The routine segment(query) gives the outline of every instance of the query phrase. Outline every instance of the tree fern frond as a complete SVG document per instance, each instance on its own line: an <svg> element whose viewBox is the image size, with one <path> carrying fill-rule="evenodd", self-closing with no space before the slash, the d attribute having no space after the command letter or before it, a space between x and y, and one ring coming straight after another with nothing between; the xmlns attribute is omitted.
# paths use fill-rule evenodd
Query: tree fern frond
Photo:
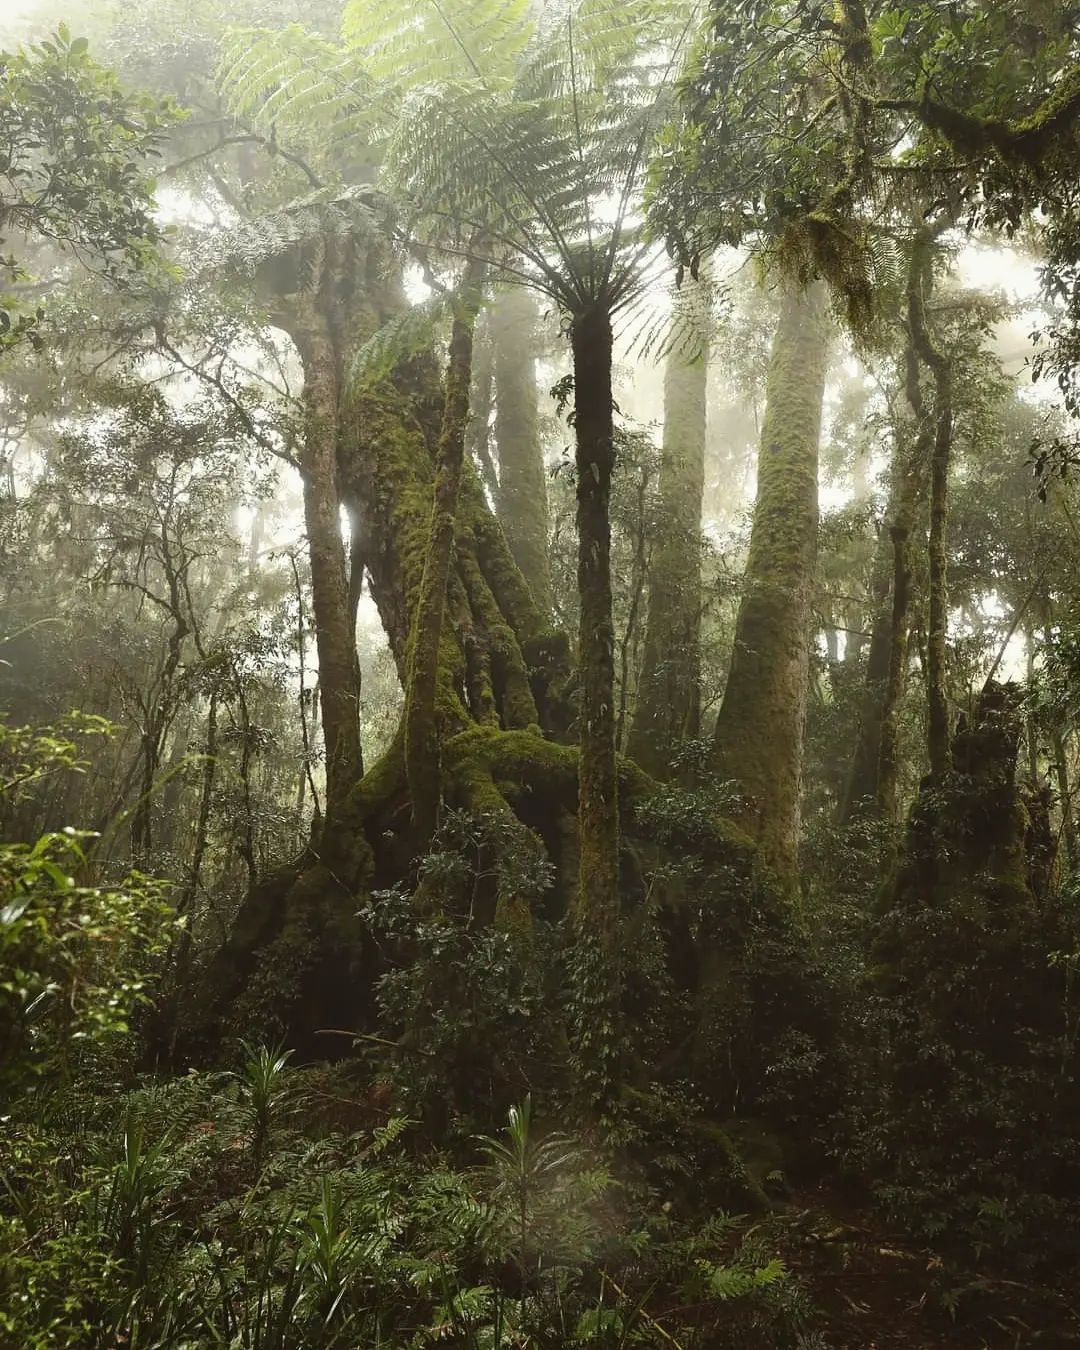
<svg viewBox="0 0 1080 1350"><path fill-rule="evenodd" d="M383 134L391 116L383 91L355 56L294 24L283 31L256 29L233 29L224 41L217 85L234 113L267 131L286 129L291 140L331 150L359 140L375 141Z"/></svg>
<svg viewBox="0 0 1080 1350"><path fill-rule="evenodd" d="M687 276L681 284L671 283L659 292L653 290L643 294L624 316L624 332L630 339L632 353L642 359L662 360L674 353L688 363L701 359L715 336L718 316L727 301L729 289L726 283L717 281L706 266L696 280Z"/></svg>
<svg viewBox="0 0 1080 1350"><path fill-rule="evenodd" d="M450 311L450 302L445 295L435 294L392 318L367 340L355 355L350 372L350 383L353 387L376 383L385 378L400 364L430 348L437 330Z"/></svg>
<svg viewBox="0 0 1080 1350"><path fill-rule="evenodd" d="M343 17L342 38L349 49L361 56L371 76L404 90L462 78L509 78L532 33L531 0L393 0L348 0Z"/></svg>
<svg viewBox="0 0 1080 1350"><path fill-rule="evenodd" d="M230 272L250 277L265 262L311 243L330 231L337 233L354 232L359 229L385 228L387 212L385 204L368 189L338 187L317 190L278 209L214 232L202 242L194 260L194 270L203 273Z"/></svg>

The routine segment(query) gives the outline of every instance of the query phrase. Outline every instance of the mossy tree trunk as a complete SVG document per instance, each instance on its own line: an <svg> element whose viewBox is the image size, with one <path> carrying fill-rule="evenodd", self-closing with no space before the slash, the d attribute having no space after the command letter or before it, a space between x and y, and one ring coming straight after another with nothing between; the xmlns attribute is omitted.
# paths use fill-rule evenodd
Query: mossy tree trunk
<svg viewBox="0 0 1080 1350"><path fill-rule="evenodd" d="M499 295L492 309L490 328L494 364L495 420L494 428L498 459L496 511L518 566L542 611L549 614L553 608L548 547L549 517L546 473L539 430L535 348L537 337L538 317L536 301L528 291L516 287Z"/></svg>
<svg viewBox="0 0 1080 1350"><path fill-rule="evenodd" d="M828 341L824 285L816 282L804 291L787 282L772 350L758 464L758 484L744 585L728 679L715 731L713 753L716 771L737 783L743 796L740 821L757 842L760 862L789 890L796 882L804 728L808 686L812 587L816 563L818 522L818 460Z"/></svg>
<svg viewBox="0 0 1080 1350"><path fill-rule="evenodd" d="M609 308L602 303L574 316L571 330L575 395L576 473L580 624L578 646L580 685L578 803L579 835L579 884L575 913L578 947L578 1044L589 1093L603 1107L619 1073L613 1059L616 1036L612 1021L620 983L616 940L619 914L619 830L614 696L614 634L610 556L610 497L614 458L612 375L612 328Z"/></svg>
<svg viewBox="0 0 1080 1350"><path fill-rule="evenodd" d="M923 392L925 301L932 274L929 265L931 244L942 227L936 224L921 231L912 242L906 286L906 329L904 349L904 391L914 435L909 440L899 426L886 519L887 531L881 538L875 563L874 590L879 602L875 617L860 714L859 731L842 816L847 821L861 809L869 809L888 821L898 819L898 781L900 764L899 713L907 685L913 595L912 536L921 502L925 496L938 436L946 431L939 418L935 422L937 403L928 407Z"/></svg>
<svg viewBox="0 0 1080 1350"><path fill-rule="evenodd" d="M704 345L690 357L676 348L667 357L664 387L664 423L654 540L648 576L648 602L644 646L628 754L648 772L663 779L670 775L672 755L683 741L700 733L701 516L704 487L707 404L708 347Z"/></svg>
<svg viewBox="0 0 1080 1350"><path fill-rule="evenodd" d="M1075 867L1077 859L1077 840L1066 741L1059 726L1051 727L1050 738L1062 820L1062 834L1065 845L1066 857L1071 868Z"/></svg>
<svg viewBox="0 0 1080 1350"><path fill-rule="evenodd" d="M340 819L347 795L364 770L359 725L360 672L355 645L354 611L350 603L350 575L342 533L342 498L339 469L344 369L342 348L347 315L341 287L354 263L353 249L340 236L328 235L318 242L313 260L314 288L294 295L289 305L276 307L275 322L293 338L304 372L304 437L299 459L302 483L305 532L308 545L327 780L324 824L331 828Z"/></svg>
<svg viewBox="0 0 1080 1350"><path fill-rule="evenodd" d="M418 842L426 842L435 831L441 797L440 731L436 699L447 595L462 482L472 374L473 329L480 302L485 268L481 261L469 261L460 293L456 299L445 385L445 403L437 450L429 537L411 634L405 703L404 746L406 777Z"/></svg>
<svg viewBox="0 0 1080 1350"><path fill-rule="evenodd" d="M492 347L489 314L481 313L474 326L473 349L473 374L466 448L469 455L478 465L483 486L493 502L498 498L498 476L491 450L491 422L494 405L494 354Z"/></svg>
<svg viewBox="0 0 1080 1350"><path fill-rule="evenodd" d="M892 595L888 647L888 668L882 700L878 752L876 805L878 813L886 820L896 820L898 811L899 753L899 713L907 683L912 592L911 539L912 521L906 512L896 516L888 528L892 551Z"/></svg>
<svg viewBox="0 0 1080 1350"><path fill-rule="evenodd" d="M1069 766L1066 735L1058 718L1052 715L1047 720L1046 728L1061 817L1061 837L1065 846L1065 855L1070 867L1076 867L1078 845ZM1042 599L1043 640L1047 650L1053 649L1053 634L1051 624L1051 604L1048 596L1044 595ZM1033 664L1031 656L1032 639L1029 635L1029 686L1031 682L1030 672ZM1033 782L1037 782L1037 772L1033 776Z"/></svg>
<svg viewBox="0 0 1080 1350"><path fill-rule="evenodd" d="M341 504L337 464L339 377L332 339L314 314L311 323L295 334L304 369L305 437L300 459L303 488L304 521L308 545L326 763L326 822L335 822L340 816L344 799L363 770L359 725L360 677L349 596L349 575L341 524Z"/></svg>
<svg viewBox="0 0 1080 1350"><path fill-rule="evenodd" d="M404 735L397 736L384 759L348 783L339 815L301 855L256 885L242 903L228 939L211 963L189 1028L178 1045L207 1045L236 1028L285 1032L314 1053L327 1047L310 1039L315 1028L358 1026L370 1013L372 970L357 915L359 896L408 875L416 850L405 770ZM571 717L564 690L569 674L569 644L541 611L513 558L471 463L461 465L436 669L436 714L442 746L468 729L527 732L538 745L567 738ZM341 502L359 529L369 585L403 686L407 685L410 650L430 548L435 474L448 400L433 353L424 353L401 362L390 377L342 384L337 409L337 480ZM339 372L350 371L358 347L409 304L391 245L375 231L350 235L350 262L335 270L335 284L300 291L290 279L302 269L277 267L276 323L298 335L311 305L328 319ZM493 787L484 803L454 761L450 798L459 807L512 812Z"/></svg>
<svg viewBox="0 0 1080 1350"><path fill-rule="evenodd" d="M866 811L890 820L896 818L899 763L898 714L906 688L912 599L911 536L920 500L925 491L927 439L921 430L912 445L897 444L885 521L876 552L872 586L874 616L860 706L858 734L841 813L843 823ZM910 349L908 387L916 417L921 420L924 414L918 382L918 362Z"/></svg>

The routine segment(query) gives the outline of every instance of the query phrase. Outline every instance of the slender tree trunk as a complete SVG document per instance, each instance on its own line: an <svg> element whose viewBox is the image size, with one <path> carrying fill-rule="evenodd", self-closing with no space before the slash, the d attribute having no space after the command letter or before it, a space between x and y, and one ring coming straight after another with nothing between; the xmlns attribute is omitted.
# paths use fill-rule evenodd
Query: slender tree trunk
<svg viewBox="0 0 1080 1350"><path fill-rule="evenodd" d="M873 619L860 705L858 733L839 821L846 824L862 811L871 811L891 819L895 810L896 775L898 767L895 717L906 683L911 580L909 555L910 535L919 489L919 476L915 464L905 462L907 454L899 445L895 456L885 521L877 543L871 587Z"/></svg>
<svg viewBox="0 0 1080 1350"><path fill-rule="evenodd" d="M701 516L704 487L707 404L708 349L704 348L692 360L676 349L668 355L664 387L664 424L654 545L651 556L645 641L629 753L645 770L661 778L669 775L672 755L682 741L700 734Z"/></svg>
<svg viewBox="0 0 1080 1350"><path fill-rule="evenodd" d="M575 386L578 558L580 621L578 652L581 688L579 770L579 887L575 909L580 1010L578 1036L589 1093L600 1106L607 1102L616 1079L614 1011L620 985L616 946L619 911L619 837L614 696L614 635L610 557L610 496L614 457L611 319L606 307L600 305L574 317L572 335Z"/></svg>
<svg viewBox="0 0 1080 1350"><path fill-rule="evenodd" d="M951 375L946 365L938 378L937 398L941 401L931 475L929 551L929 622L927 638L928 670L928 691L927 735L931 772L938 776L946 772L950 764L950 738L948 705L946 688L948 593L946 536L948 517L948 489L952 434Z"/></svg>
<svg viewBox="0 0 1080 1350"><path fill-rule="evenodd" d="M818 519L818 456L828 348L824 286L817 282L804 292L787 285L772 351L758 465L758 484L744 586L728 679L713 739L716 770L737 782L744 796L741 821L758 842L759 862L790 890L796 882L804 728L808 686L812 586L816 564Z"/></svg>
<svg viewBox="0 0 1080 1350"><path fill-rule="evenodd" d="M467 440L467 449L477 463L484 489L494 503L498 501L499 480L491 450L491 416L494 405L494 355L492 344L490 316L486 314L478 318L474 332L473 377Z"/></svg>
<svg viewBox="0 0 1080 1350"><path fill-rule="evenodd" d="M181 903L178 908L181 913L190 913L196 903L202 879L202 870L208 842L217 764L218 743L217 730L217 691L212 689L209 699L202 780L194 843L189 870L189 878ZM189 929L184 934L185 952L189 943Z"/></svg>
<svg viewBox="0 0 1080 1350"><path fill-rule="evenodd" d="M350 615L348 572L341 523L341 506L337 462L339 425L340 376L332 337L320 315L313 314L303 333L295 334L304 368L305 441L301 461L305 526L309 549L312 598L326 760L326 819L329 824L340 817L346 796L364 771L359 728L360 676Z"/></svg>
<svg viewBox="0 0 1080 1350"><path fill-rule="evenodd" d="M951 765L951 744L946 686L948 597L946 536L948 520L948 494L953 422L951 361L935 345L927 327L924 296L920 277L909 298L909 318L913 342L920 357L931 371L934 385L934 427L930 474L930 519L928 548L929 578L927 652L927 743L931 773L939 779ZM925 273L929 285L928 264Z"/></svg>
<svg viewBox="0 0 1080 1350"><path fill-rule="evenodd" d="M500 295L491 315L491 337L494 349L495 433L498 456L498 486L495 509L504 529L513 557L531 589L538 606L547 614L553 609L548 545L549 519L546 472L539 433L535 349L538 319L536 301L529 292L517 287Z"/></svg>
<svg viewBox="0 0 1080 1350"><path fill-rule="evenodd" d="M1061 812L1061 837L1065 844L1066 857L1071 868L1077 864L1077 835L1065 735L1058 720L1052 717L1048 721L1047 730ZM1050 625L1050 601L1044 595L1042 605L1044 643L1049 650L1053 640Z"/></svg>
<svg viewBox="0 0 1080 1350"><path fill-rule="evenodd" d="M1059 727L1055 725L1051 730L1051 747L1054 755L1055 769L1062 814L1062 832L1066 849L1066 854L1070 867L1075 867L1077 859L1077 841L1067 754L1066 741Z"/></svg>
<svg viewBox="0 0 1080 1350"><path fill-rule="evenodd" d="M882 701L877 776L877 810L885 820L895 820L898 814L899 736L899 710L907 684L912 580L910 554L911 523L906 513L891 522L889 533L892 549L892 603L888 649L888 672Z"/></svg>
<svg viewBox="0 0 1080 1350"><path fill-rule="evenodd" d="M184 797L185 775L180 771L187 757L194 730L194 714L191 705L187 705L181 712L177 720L181 723L178 730L175 723L165 773L165 785L162 797L162 809L163 825L161 843L163 847L171 851L183 846L182 839L188 823L182 810Z"/></svg>
<svg viewBox="0 0 1080 1350"><path fill-rule="evenodd" d="M1027 770L1032 790L1039 788L1039 752L1037 720L1032 706L1029 702L1025 719L1027 761ZM1036 677L1035 654L1035 636L1032 628L1029 624L1024 630L1025 640L1026 686L1029 693L1034 690Z"/></svg>
<svg viewBox="0 0 1080 1350"><path fill-rule="evenodd" d="M865 598L856 595L847 605L845 611L847 627L843 664L857 668L862 663L864 648L872 637L872 628L868 636L865 626L868 621L872 626L879 614L881 601L872 579L870 595ZM865 506L872 496L870 477L870 453L856 453L853 466L852 483L854 506ZM867 613L868 600L872 611L868 619ZM875 569L874 579L880 575Z"/></svg>
<svg viewBox="0 0 1080 1350"><path fill-rule="evenodd" d="M650 486L650 474L647 466L643 465L637 486L637 506L634 533L634 548L629 585L629 603L626 621L619 644L618 679L618 710L616 722L616 746L619 753L624 753L627 740L627 718L632 696L636 699L638 692L634 678L634 667L640 665L637 652L651 547L647 500Z"/></svg>
<svg viewBox="0 0 1080 1350"><path fill-rule="evenodd" d="M934 419L924 400L921 381L920 333L924 331L924 290L930 275L927 269L927 250L941 227L935 223L914 240L907 281L907 332L904 351L905 397L910 408L915 434L909 451L905 451L899 427L887 515L888 525L874 573L885 583L874 582L883 606L888 605L888 575L891 570L891 607L880 612L874 626L860 725L860 733L845 805L845 819L850 819L860 802L871 803L882 818L893 821L898 817L899 737L899 711L907 684L912 601L911 538L934 452L936 433Z"/></svg>
<svg viewBox="0 0 1080 1350"><path fill-rule="evenodd" d="M437 696L445 610L462 478L472 372L473 331L486 267L474 259L467 267L453 322L445 394L445 403L438 447L429 538L410 645L405 712L405 763L414 825L421 842L429 839L437 824L441 793Z"/></svg>

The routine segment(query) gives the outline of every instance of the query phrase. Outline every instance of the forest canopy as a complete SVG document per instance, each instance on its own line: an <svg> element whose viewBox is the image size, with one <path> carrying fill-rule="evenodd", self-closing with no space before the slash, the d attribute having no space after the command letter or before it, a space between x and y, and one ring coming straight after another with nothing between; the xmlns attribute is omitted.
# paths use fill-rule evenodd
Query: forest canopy
<svg viewBox="0 0 1080 1350"><path fill-rule="evenodd" d="M310 0L22 0L0 25L0 1345L24 1347L733 1347L1003 1347L1080 1343L1073 1279L1080 1248L1080 841L1080 497L1080 5L1055 0Z"/></svg>

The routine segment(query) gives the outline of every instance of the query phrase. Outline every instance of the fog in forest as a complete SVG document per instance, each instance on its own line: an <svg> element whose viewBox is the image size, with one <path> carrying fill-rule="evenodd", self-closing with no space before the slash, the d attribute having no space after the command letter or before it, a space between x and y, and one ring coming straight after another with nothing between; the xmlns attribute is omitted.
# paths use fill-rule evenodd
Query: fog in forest
<svg viewBox="0 0 1080 1350"><path fill-rule="evenodd" d="M1052 0L146 0L4 0L0 39L0 1347L271 1350L573 1347L980 1348L1080 1345L1074 1278L1080 1247L1080 861L1075 794L1080 775L1080 206L1080 3Z"/></svg>

